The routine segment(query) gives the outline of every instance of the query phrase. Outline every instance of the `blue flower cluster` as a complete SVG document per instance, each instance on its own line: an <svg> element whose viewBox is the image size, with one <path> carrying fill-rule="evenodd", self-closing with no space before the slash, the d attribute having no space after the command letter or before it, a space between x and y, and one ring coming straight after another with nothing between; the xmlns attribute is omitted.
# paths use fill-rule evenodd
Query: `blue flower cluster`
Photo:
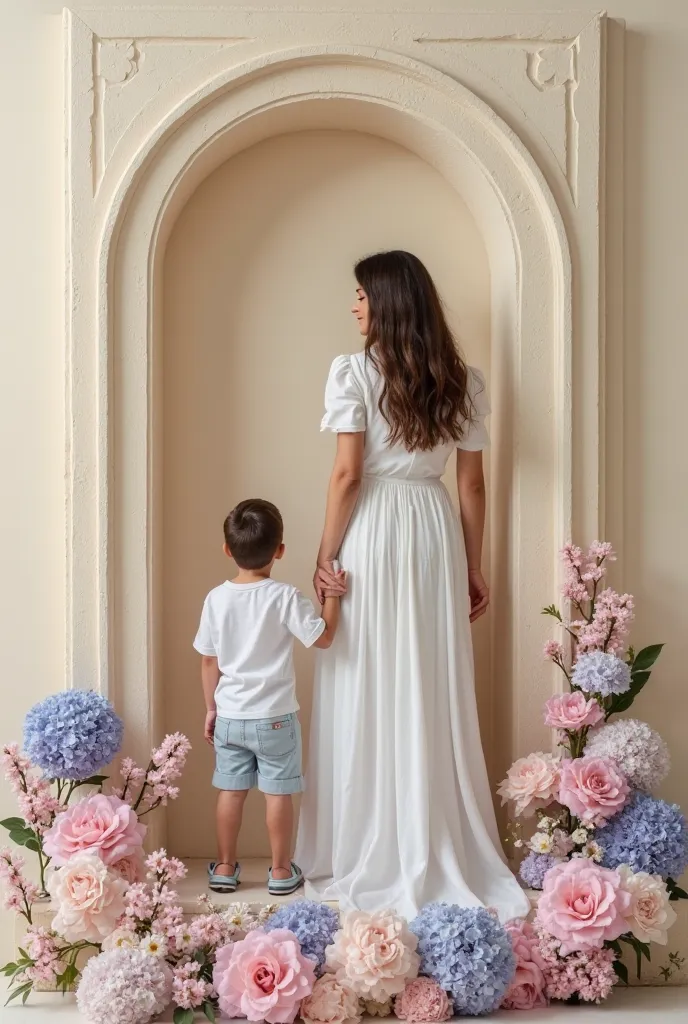
<svg viewBox="0 0 688 1024"><path fill-rule="evenodd" d="M519 871L522 881L528 886L533 889L540 890L543 888L544 875L561 860L550 854L539 854L535 852L530 852L521 863Z"/></svg>
<svg viewBox="0 0 688 1024"><path fill-rule="evenodd" d="M316 963L316 975L321 976L325 966L325 950L333 941L335 933L339 928L339 919L337 913L327 905L303 899L282 905L268 920L265 925L265 930L287 929L293 932L299 940L302 953Z"/></svg>
<svg viewBox="0 0 688 1024"><path fill-rule="evenodd" d="M108 700L93 691L68 690L52 695L33 707L27 714L24 724L24 750L28 758L50 778L61 778L73 780L85 780L111 762L120 749L123 735L123 723Z"/></svg>
<svg viewBox="0 0 688 1024"><path fill-rule="evenodd" d="M594 839L604 851L603 865L612 869L627 863L634 872L642 871L668 878L678 879L688 865L688 824L678 805L672 804L640 792L635 792L623 809L602 828L595 831Z"/></svg>
<svg viewBox="0 0 688 1024"><path fill-rule="evenodd" d="M499 1007L515 972L515 960L510 939L504 928L488 911L481 908L464 908L444 903L432 903L425 906L409 926L419 939L418 950L421 958L420 973L434 979L452 997L455 1012L460 1015L476 1016L490 1013Z"/></svg>
<svg viewBox="0 0 688 1024"><path fill-rule="evenodd" d="M589 653L582 654L577 660L572 673L572 682L586 693L596 693L604 697L614 694L621 694L629 690L631 683L631 675L629 665L621 659L612 654L599 651L594 651Z"/></svg>

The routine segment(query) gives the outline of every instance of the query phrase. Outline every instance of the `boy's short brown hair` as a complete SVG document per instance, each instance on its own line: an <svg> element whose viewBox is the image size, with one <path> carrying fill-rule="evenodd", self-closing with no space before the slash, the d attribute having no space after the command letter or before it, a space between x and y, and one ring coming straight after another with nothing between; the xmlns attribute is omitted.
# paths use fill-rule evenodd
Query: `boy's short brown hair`
<svg viewBox="0 0 688 1024"><path fill-rule="evenodd" d="M243 569L260 569L269 564L283 541L283 522L281 514L275 505L263 499L248 499L239 503L229 514L224 523L224 535L226 543L236 564Z"/></svg>

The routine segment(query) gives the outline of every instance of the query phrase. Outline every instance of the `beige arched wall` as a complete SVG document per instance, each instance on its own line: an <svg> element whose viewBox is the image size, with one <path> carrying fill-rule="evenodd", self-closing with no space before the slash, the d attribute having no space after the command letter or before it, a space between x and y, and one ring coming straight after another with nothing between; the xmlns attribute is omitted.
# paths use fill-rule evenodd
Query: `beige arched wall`
<svg viewBox="0 0 688 1024"><path fill-rule="evenodd" d="M200 736L203 715L198 656L190 648L204 594L232 571L221 551L222 519L235 502L252 495L275 500L285 517L287 553L276 574L311 593L310 578L322 520L325 489L334 449L333 437L318 434L326 372L334 355L355 350L361 343L348 312L354 285L351 267L358 256L381 248L402 247L414 251L427 263L446 301L449 318L467 356L489 374L490 286L487 257L482 239L462 199L436 171L411 152L377 137L348 131L313 131L276 136L233 157L202 183L179 216L166 251L164 278L163 386L163 698L166 730L184 729L195 744L180 798L168 811L168 846L177 855L212 855L214 793L209 784L213 755ZM483 737L489 752L492 730L486 623L475 634ZM260 799L250 799L240 848L243 856L267 853ZM310 715L312 655L297 651L298 687L306 733Z"/></svg>

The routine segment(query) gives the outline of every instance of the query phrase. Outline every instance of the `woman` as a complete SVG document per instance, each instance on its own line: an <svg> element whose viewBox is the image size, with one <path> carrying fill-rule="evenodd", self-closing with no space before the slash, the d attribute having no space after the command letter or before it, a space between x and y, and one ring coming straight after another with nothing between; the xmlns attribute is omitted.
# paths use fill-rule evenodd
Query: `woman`
<svg viewBox="0 0 688 1024"><path fill-rule="evenodd" d="M470 624L488 608L488 590L480 570L485 507L482 449L489 443L483 420L490 410L481 373L467 367L459 356L432 279L421 261L409 253L394 250L364 259L354 268L359 289L353 311L366 342L363 353L335 359L327 382L323 428L337 432L337 448L315 578L316 591L337 586L332 563L337 559L348 574L348 594L342 605L340 630L330 650L320 655L316 676L307 790L302 805L296 856L317 898L339 902L341 908L370 910L390 907L410 919L429 901L496 907L502 920L527 914L529 902L502 858L480 739L475 698ZM440 478L455 449L461 524Z"/></svg>

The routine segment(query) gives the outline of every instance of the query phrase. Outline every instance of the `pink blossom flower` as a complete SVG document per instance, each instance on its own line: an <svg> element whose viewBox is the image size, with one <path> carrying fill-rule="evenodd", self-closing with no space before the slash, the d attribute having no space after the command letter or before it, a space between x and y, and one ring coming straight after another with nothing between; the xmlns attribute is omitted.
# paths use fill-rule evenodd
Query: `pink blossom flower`
<svg viewBox="0 0 688 1024"><path fill-rule="evenodd" d="M303 1000L300 1010L301 1018L308 1024L358 1024L361 1019L359 1000L349 987L343 984L333 974L326 974L315 981L312 993Z"/></svg>
<svg viewBox="0 0 688 1024"><path fill-rule="evenodd" d="M566 1001L575 995L585 1001L598 1003L609 996L618 979L613 967L616 956L612 950L603 948L571 953L565 956L561 954L561 942L544 931L539 931L539 950L544 963L543 971L545 978L547 996L551 999Z"/></svg>
<svg viewBox="0 0 688 1024"><path fill-rule="evenodd" d="M108 867L125 858L130 858L141 850L147 827L140 823L135 812L127 803L116 797L99 793L85 798L57 816L51 829L46 833L44 842L45 850L56 865L64 865L74 853L88 851L95 852Z"/></svg>
<svg viewBox="0 0 688 1024"><path fill-rule="evenodd" d="M7 847L0 851L0 879L5 881L7 890L4 897L4 905L5 909L22 914L29 918L31 905L38 898L39 892L38 887L23 876L24 859Z"/></svg>
<svg viewBox="0 0 688 1024"><path fill-rule="evenodd" d="M17 797L20 812L27 825L40 834L50 827L54 817L61 806L58 800L52 793L49 780L42 778L35 778L31 776L32 763L19 752L18 744L10 744L3 747L0 759L6 778Z"/></svg>
<svg viewBox="0 0 688 1024"><path fill-rule="evenodd" d="M529 817L539 808L547 806L555 800L559 787L559 761L551 754L537 752L514 762L498 789L498 793L502 798L502 803L511 800L515 802L515 815Z"/></svg>
<svg viewBox="0 0 688 1024"><path fill-rule="evenodd" d="M578 633L578 653L584 653L594 650L602 650L608 653L616 653L623 648L634 613L634 598L628 594L620 595L609 588L597 595L592 622L584 624Z"/></svg>
<svg viewBox="0 0 688 1024"><path fill-rule="evenodd" d="M48 883L48 890L57 909L53 924L53 929L70 942L85 941L99 942L114 930L118 919L124 910L124 893L127 883L109 871L98 855L89 851L74 853L67 864L52 873Z"/></svg>
<svg viewBox="0 0 688 1024"><path fill-rule="evenodd" d="M284 929L277 929L268 933L258 930L252 931L243 939L233 944L221 947L217 953L213 976L213 984L218 994L220 1009L228 1018L243 1016L252 1021L264 1020L271 1024L291 1024L297 1015L301 1001L312 992L315 980L315 967L313 962L302 955L298 940L294 934Z"/></svg>
<svg viewBox="0 0 688 1024"><path fill-rule="evenodd" d="M596 540L590 545L587 557L589 561L615 561L616 557L611 544L607 542L603 542Z"/></svg>
<svg viewBox="0 0 688 1024"><path fill-rule="evenodd" d="M173 971L172 993L174 1003L182 1008L191 1009L201 1006L212 994L212 986L198 977L199 965L193 962L178 966Z"/></svg>
<svg viewBox="0 0 688 1024"><path fill-rule="evenodd" d="M409 929L405 921L390 911L369 912L353 911L345 915L331 945L326 950L327 964L341 982L349 985L359 997L381 1001L402 991L407 981L417 976L420 960L416 951L418 939Z"/></svg>
<svg viewBox="0 0 688 1024"><path fill-rule="evenodd" d="M548 699L545 705L545 724L554 728L570 731L575 731L587 726L594 726L604 719L604 712L597 701L593 698L587 699L581 691L575 691L555 695Z"/></svg>
<svg viewBox="0 0 688 1024"><path fill-rule="evenodd" d="M625 919L631 902L631 896L622 889L619 873L602 867L588 859L572 859L550 869L544 877L543 891L538 903L537 920L542 928L561 942L561 954L600 948L605 941L617 939L628 927Z"/></svg>
<svg viewBox="0 0 688 1024"><path fill-rule="evenodd" d="M543 649L543 654L545 658L553 660L562 660L564 655L564 649L561 643L553 640L548 640Z"/></svg>
<svg viewBox="0 0 688 1024"><path fill-rule="evenodd" d="M443 1022L449 1020L453 1015L453 1006L447 994L436 981L427 977L418 977L408 982L402 992L395 998L394 1011L397 1018L407 1021L411 1024L421 1024L421 1022Z"/></svg>
<svg viewBox="0 0 688 1024"><path fill-rule="evenodd" d="M583 822L599 825L622 809L631 791L624 776L612 759L597 757L584 757L563 761L561 768L561 780L558 800Z"/></svg>

